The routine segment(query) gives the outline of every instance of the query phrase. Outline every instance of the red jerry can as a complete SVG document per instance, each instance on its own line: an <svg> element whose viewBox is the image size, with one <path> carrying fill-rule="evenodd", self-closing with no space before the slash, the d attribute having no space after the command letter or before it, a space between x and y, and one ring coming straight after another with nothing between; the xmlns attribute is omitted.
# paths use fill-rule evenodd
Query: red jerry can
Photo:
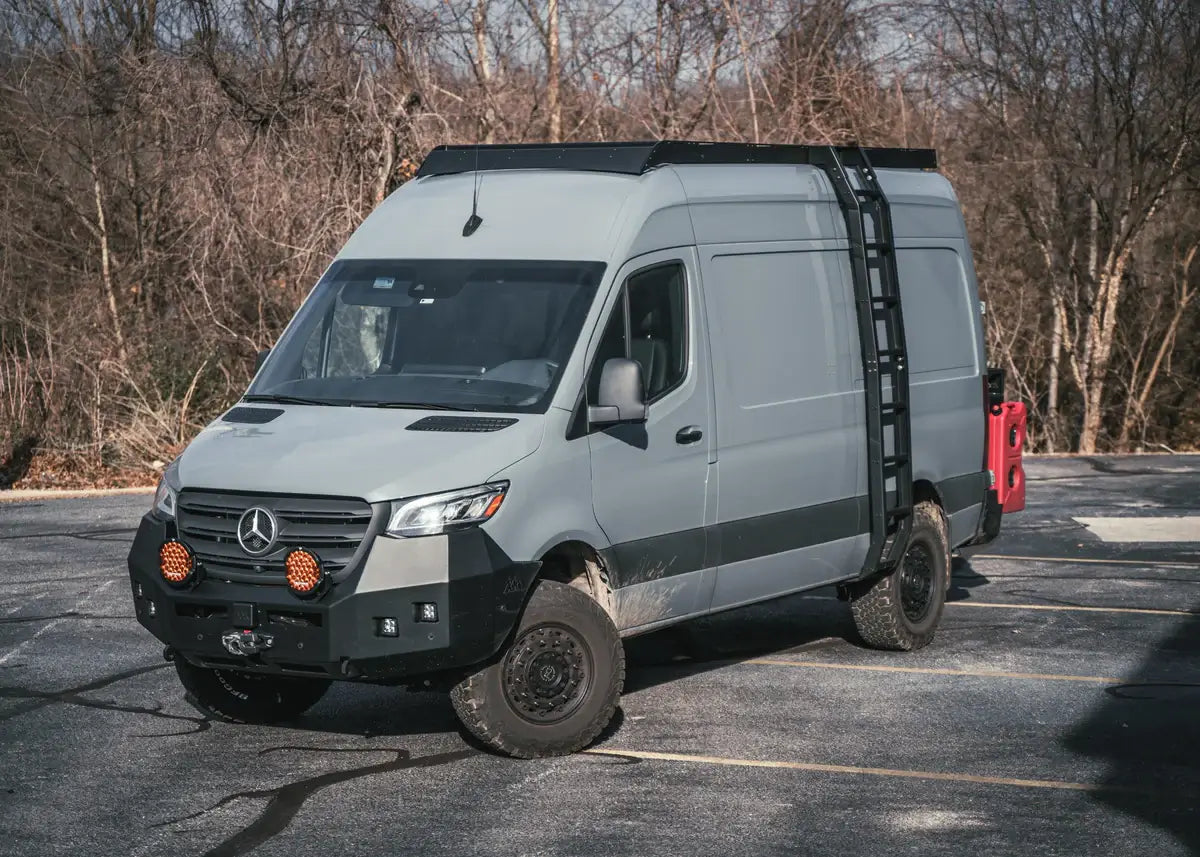
<svg viewBox="0 0 1200 857"><path fill-rule="evenodd" d="M1005 514L1022 510L1025 506L1025 481L1022 463L1022 455L1026 435L1027 413L1025 404L1021 402L1004 402L989 411L988 438L988 467L995 476L995 486L1000 504Z"/></svg>

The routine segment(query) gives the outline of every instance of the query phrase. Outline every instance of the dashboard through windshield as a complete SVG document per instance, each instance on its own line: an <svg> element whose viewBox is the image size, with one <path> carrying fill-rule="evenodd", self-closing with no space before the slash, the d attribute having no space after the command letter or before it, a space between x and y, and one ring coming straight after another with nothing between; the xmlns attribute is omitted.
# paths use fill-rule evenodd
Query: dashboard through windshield
<svg viewBox="0 0 1200 857"><path fill-rule="evenodd" d="M339 405L526 412L545 412L606 268L602 262L439 260L339 260L332 265L267 359L245 398L249 400Z"/></svg>

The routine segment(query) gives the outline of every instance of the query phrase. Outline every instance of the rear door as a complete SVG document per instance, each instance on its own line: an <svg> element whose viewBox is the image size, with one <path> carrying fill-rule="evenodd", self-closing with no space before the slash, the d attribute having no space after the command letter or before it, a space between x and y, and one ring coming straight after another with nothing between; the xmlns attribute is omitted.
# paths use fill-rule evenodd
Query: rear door
<svg viewBox="0 0 1200 857"><path fill-rule="evenodd" d="M704 574L707 547L704 528L710 464L716 458L711 383L694 251L690 249L648 254L628 263L619 274L620 291L610 300L601 335L593 353L587 381L587 400L594 402L603 363L612 357L630 357L642 364L648 407L646 424L617 426L589 433L593 503L596 519L612 544L609 558L614 574L619 623L623 629L647 625L707 608L712 577Z"/></svg>

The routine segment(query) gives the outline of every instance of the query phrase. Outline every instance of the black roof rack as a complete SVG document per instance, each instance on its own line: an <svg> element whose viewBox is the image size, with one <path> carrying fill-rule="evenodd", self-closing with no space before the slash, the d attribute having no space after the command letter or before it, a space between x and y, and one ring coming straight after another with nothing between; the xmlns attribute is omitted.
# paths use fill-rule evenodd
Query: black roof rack
<svg viewBox="0 0 1200 857"><path fill-rule="evenodd" d="M712 143L669 140L642 142L438 146L430 152L417 172L416 177L486 171L523 169L589 171L639 175L659 166L670 164L810 164L813 153L828 152L829 146L734 143ZM861 148L853 146L834 147L840 155L850 156L864 150L874 168L934 170L937 166L936 150L929 149L881 148Z"/></svg>

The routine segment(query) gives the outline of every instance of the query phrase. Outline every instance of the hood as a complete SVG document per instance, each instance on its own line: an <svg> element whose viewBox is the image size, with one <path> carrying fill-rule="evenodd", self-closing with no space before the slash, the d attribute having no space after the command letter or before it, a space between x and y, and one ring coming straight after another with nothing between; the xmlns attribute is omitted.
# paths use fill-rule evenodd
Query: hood
<svg viewBox="0 0 1200 857"><path fill-rule="evenodd" d="M224 490L354 497L376 502L472 486L485 482L493 475L534 452L542 441L544 415L516 414L491 415L516 422L494 431L411 430L407 427L424 418L475 417L484 416L419 410L271 404L254 407L283 412L263 425L214 421L199 434L177 461L180 487Z"/></svg>

